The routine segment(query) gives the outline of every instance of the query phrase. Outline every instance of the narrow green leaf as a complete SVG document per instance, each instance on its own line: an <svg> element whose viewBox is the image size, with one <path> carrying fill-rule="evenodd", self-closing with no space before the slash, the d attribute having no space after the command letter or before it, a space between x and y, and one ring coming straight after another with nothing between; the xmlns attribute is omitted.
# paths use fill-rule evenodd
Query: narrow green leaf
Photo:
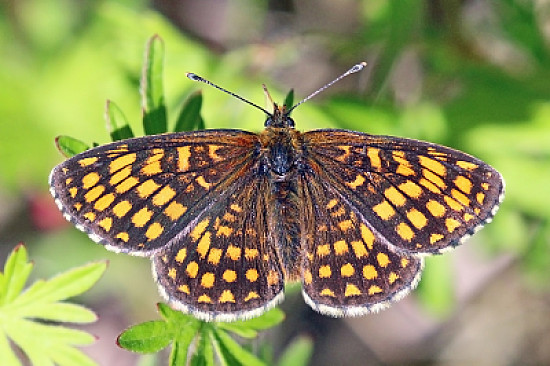
<svg viewBox="0 0 550 366"><path fill-rule="evenodd" d="M13 300L11 305L23 306L23 303L25 303L27 298L31 298L36 296L36 294L40 294L43 290L43 289L47 282L46 281L42 279L38 279L21 294L20 296Z"/></svg>
<svg viewBox="0 0 550 366"><path fill-rule="evenodd" d="M205 125L204 119L201 117L200 117L197 123L196 131L197 130L204 130L206 128Z"/></svg>
<svg viewBox="0 0 550 366"><path fill-rule="evenodd" d="M23 245L19 244L9 255L4 267L4 273L2 279L2 285L0 288L0 304L9 303L20 294L25 284L32 269L33 265L32 263L28 263L28 257L26 249Z"/></svg>
<svg viewBox="0 0 550 366"><path fill-rule="evenodd" d="M210 334L210 341L212 344L213 348L216 358L216 365L224 366L228 366L237 365L238 363L224 347L220 343L214 335L214 333L219 330L214 329Z"/></svg>
<svg viewBox="0 0 550 366"><path fill-rule="evenodd" d="M224 331L218 328L215 332L215 336L220 343L220 346L224 348L231 356L237 360L240 364L250 366L264 366L265 364L259 359L251 353L245 349L234 340Z"/></svg>
<svg viewBox="0 0 550 366"><path fill-rule="evenodd" d="M87 144L77 139L67 136L64 135L56 137L55 142L57 148L64 156L68 158L78 154L87 150L90 148Z"/></svg>
<svg viewBox="0 0 550 366"><path fill-rule="evenodd" d="M237 322L218 322L220 323L216 323L218 328L226 330L236 334L244 338L254 338L257 336L258 332L255 330Z"/></svg>
<svg viewBox="0 0 550 366"><path fill-rule="evenodd" d="M248 328L256 330L261 330L270 328L280 323L284 320L285 316L284 312L278 308L274 308L258 317L243 321L238 321L231 323L236 327Z"/></svg>
<svg viewBox="0 0 550 366"><path fill-rule="evenodd" d="M35 304L30 304L26 306L19 306L15 309L18 317L35 318L52 321L78 323L90 323L97 320L97 315L92 311L80 305L69 303L40 303L39 305Z"/></svg>
<svg viewBox="0 0 550 366"><path fill-rule="evenodd" d="M54 362L60 366L72 366L76 365L83 366L95 366L98 364L79 350L71 347L64 346L62 347L55 347L50 349L48 353Z"/></svg>
<svg viewBox="0 0 550 366"><path fill-rule="evenodd" d="M112 141L116 141L130 138L134 137L133 131L132 131L127 119L122 111L113 101L107 100L106 105L105 117L107 125L107 128L110 134Z"/></svg>
<svg viewBox="0 0 550 366"><path fill-rule="evenodd" d="M197 319L189 315L173 309L168 305L164 303L157 303L157 307L160 314L166 321L170 323L174 323L178 324L183 322L194 321Z"/></svg>
<svg viewBox="0 0 550 366"><path fill-rule="evenodd" d="M294 100L294 89L291 89L287 95L286 96L284 101L284 105L288 108L290 108L293 106Z"/></svg>
<svg viewBox="0 0 550 366"><path fill-rule="evenodd" d="M21 364L13 352L7 338L4 333L0 329L0 365L9 366L21 366Z"/></svg>
<svg viewBox="0 0 550 366"><path fill-rule="evenodd" d="M179 325L176 323L172 323L171 326L175 328L179 332L174 341L173 346L170 357L170 365L177 365L186 364L188 350L193 340L197 335L202 323L197 320L193 318L195 321L187 321L183 324Z"/></svg>
<svg viewBox="0 0 550 366"><path fill-rule="evenodd" d="M148 40L144 66L142 74L141 85L144 130L146 135L152 135L167 132L167 116L163 88L163 72L164 50L164 44L161 38L157 34Z"/></svg>
<svg viewBox="0 0 550 366"><path fill-rule="evenodd" d="M199 129L201 122L204 126L204 123L200 114L202 103L202 95L201 91L197 91L190 96L185 102L182 107L176 123L174 131L176 132L189 131Z"/></svg>
<svg viewBox="0 0 550 366"><path fill-rule="evenodd" d="M52 302L66 299L80 294L88 290L91 286L97 282L106 269L107 262L97 262L78 267L65 272L58 275L49 280L44 282L39 291L33 291L30 297L28 293L24 293L13 301L14 304L22 305L28 302Z"/></svg>
<svg viewBox="0 0 550 366"><path fill-rule="evenodd" d="M212 330L210 325L204 323L202 327L200 332L200 336L197 349L191 360L191 366L214 366L214 357L212 344L210 338L210 334Z"/></svg>
<svg viewBox="0 0 550 366"><path fill-rule="evenodd" d="M192 316L173 309L167 305L163 303L157 303L158 310L161 315L171 327L175 330L177 334L181 334L181 332L185 332L189 330L196 332L200 326L201 322Z"/></svg>
<svg viewBox="0 0 550 366"><path fill-rule="evenodd" d="M124 331L117 339L117 344L121 347L134 352L143 353L153 353L161 350L168 346L174 336L173 331L170 330L166 322L162 321L149 321L131 327Z"/></svg>
<svg viewBox="0 0 550 366"><path fill-rule="evenodd" d="M37 347L27 347L25 348L18 344L19 347L23 350L30 361L30 364L34 365L45 366L55 366L54 363L42 349Z"/></svg>
<svg viewBox="0 0 550 366"><path fill-rule="evenodd" d="M177 339L173 341L172 348L169 358L169 365L172 366L187 365L187 357L189 346L187 342Z"/></svg>
<svg viewBox="0 0 550 366"><path fill-rule="evenodd" d="M22 319L18 319L10 322L4 322L3 327L8 336L26 353L31 353L36 350L42 350L43 353L46 348L51 347L57 343L78 346L89 345L95 341L95 337L90 334L80 330L65 327L39 323Z"/></svg>
<svg viewBox="0 0 550 366"><path fill-rule="evenodd" d="M280 357L278 361L277 365L282 366L308 366L313 350L313 342L310 337L301 336L296 339L288 346Z"/></svg>

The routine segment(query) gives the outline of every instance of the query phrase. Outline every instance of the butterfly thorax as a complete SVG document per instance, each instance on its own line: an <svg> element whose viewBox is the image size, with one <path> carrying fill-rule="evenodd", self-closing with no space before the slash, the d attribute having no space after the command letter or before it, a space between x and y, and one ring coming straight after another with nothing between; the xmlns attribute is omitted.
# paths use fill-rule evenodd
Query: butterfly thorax
<svg viewBox="0 0 550 366"><path fill-rule="evenodd" d="M293 128L287 127L267 127L260 135L261 145L259 163L259 174L264 175L269 183L268 201L272 204L267 206L272 208L269 213L269 224L274 237L272 242L276 245L276 249L287 279L291 280L299 278L300 270L300 246L299 201L297 185L298 177L301 171L304 152L303 147L303 138L301 133Z"/></svg>

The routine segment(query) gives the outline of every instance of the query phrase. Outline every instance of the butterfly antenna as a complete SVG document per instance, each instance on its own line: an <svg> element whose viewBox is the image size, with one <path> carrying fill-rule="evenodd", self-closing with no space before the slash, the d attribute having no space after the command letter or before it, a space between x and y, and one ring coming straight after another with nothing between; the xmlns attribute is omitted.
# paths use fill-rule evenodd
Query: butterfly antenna
<svg viewBox="0 0 550 366"><path fill-rule="evenodd" d="M238 95L219 86L193 73L187 73L186 76L190 79L194 81L199 81L211 86L228 94L250 105L251 105L264 112L266 115L271 116L272 114L265 109L254 103Z"/></svg>
<svg viewBox="0 0 550 366"><path fill-rule="evenodd" d="M303 103L311 99L320 93L345 77L351 74L361 71L367 64L366 62L362 62L355 65L347 71L332 81L326 84L296 104L288 110L287 109L286 115L289 115L291 111Z"/></svg>

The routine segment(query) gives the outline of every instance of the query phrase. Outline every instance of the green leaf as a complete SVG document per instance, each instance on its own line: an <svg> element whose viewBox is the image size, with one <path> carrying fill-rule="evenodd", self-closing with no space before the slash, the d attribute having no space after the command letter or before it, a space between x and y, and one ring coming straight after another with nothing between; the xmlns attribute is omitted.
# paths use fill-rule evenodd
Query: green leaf
<svg viewBox="0 0 550 366"><path fill-rule="evenodd" d="M86 291L96 282L97 282L106 269L106 262L97 262L88 264L68 271L58 275L46 282L42 283L39 290L34 291L22 294L19 298L14 301L19 306L31 302L53 302L78 295Z"/></svg>
<svg viewBox="0 0 550 366"><path fill-rule="evenodd" d="M204 129L204 122L200 114L202 103L202 94L200 90L194 93L187 99L182 107L176 123L174 131L177 132L197 130Z"/></svg>
<svg viewBox="0 0 550 366"><path fill-rule="evenodd" d="M193 356L191 360L191 366L214 366L214 356L212 343L210 338L210 334L212 330L210 325L207 323L203 323L203 327L201 329L200 336L196 353Z"/></svg>
<svg viewBox="0 0 550 366"><path fill-rule="evenodd" d="M145 62L142 74L141 84L143 119L144 130L146 135L152 135L167 132L167 115L163 90L163 71L164 49L164 44L161 38L157 34L148 41L147 46Z"/></svg>
<svg viewBox="0 0 550 366"><path fill-rule="evenodd" d="M292 107L294 102L294 89L291 89L286 96L284 102L284 106L288 107L286 108L288 109Z"/></svg>
<svg viewBox="0 0 550 366"><path fill-rule="evenodd" d="M285 350L278 360L277 365L284 366L308 366L313 350L313 342L310 337L301 336L294 340Z"/></svg>
<svg viewBox="0 0 550 366"><path fill-rule="evenodd" d="M108 100L106 103L106 110L105 117L107 124L107 128L110 134L112 141L116 141L130 138L135 137L124 114L120 108L112 101Z"/></svg>
<svg viewBox="0 0 550 366"><path fill-rule="evenodd" d="M240 336L244 338L254 338L256 337L258 333L255 329L248 327L245 325L241 324L238 322L220 322L216 324L218 328L227 330Z"/></svg>
<svg viewBox="0 0 550 366"><path fill-rule="evenodd" d="M4 333L0 331L0 365L11 366L20 366L21 362L17 358L13 352L8 340Z"/></svg>
<svg viewBox="0 0 550 366"><path fill-rule="evenodd" d="M37 351L44 353L49 353L48 350L57 346L66 345L82 346L91 344L95 341L95 337L88 333L83 331L60 326L43 324L24 319L14 319L11 321L3 321L3 329L10 338L27 354Z"/></svg>
<svg viewBox="0 0 550 366"><path fill-rule="evenodd" d="M174 336L173 332L164 321L150 321L136 325L124 331L117 339L117 344L121 347L134 352L145 353L150 353L157 352L168 346Z"/></svg>
<svg viewBox="0 0 550 366"><path fill-rule="evenodd" d="M57 148L64 156L68 158L78 154L87 150L91 147L78 139L63 135L56 137L55 141Z"/></svg>
<svg viewBox="0 0 550 366"><path fill-rule="evenodd" d="M198 322L198 320L192 316L173 309L166 304L162 303L157 303L158 310L161 315L168 323L175 324L182 324L188 322Z"/></svg>
<svg viewBox="0 0 550 366"><path fill-rule="evenodd" d="M267 329L277 325L284 320L285 316L283 312L278 308L274 308L258 317L243 321L227 322L220 322L216 323L218 328L227 330L245 338L253 338L257 336L257 331Z"/></svg>
<svg viewBox="0 0 550 366"><path fill-rule="evenodd" d="M217 329L214 334L219 343L222 348L223 352L227 352L231 357L236 359L240 364L244 365L257 366L261 366L265 365L262 361L255 356L253 354L246 350L225 332L221 329Z"/></svg>
<svg viewBox="0 0 550 366"><path fill-rule="evenodd" d="M59 274L54 279L37 281L25 291L21 292L32 268L32 264L28 262L26 248L20 244L9 255L4 268L4 272L0 277L1 298L0 309L0 365L20 365L11 349L8 338L22 350L33 365L96 365L92 360L74 347L91 344L95 341L95 337L86 332L49 323L41 323L34 320L80 323L88 323L96 320L96 314L82 306L60 301L82 293L95 283L106 269L106 263L93 263Z"/></svg>
<svg viewBox="0 0 550 366"><path fill-rule="evenodd" d="M238 321L231 323L225 323L228 324L232 324L236 326L246 327L251 329L258 330L264 330L275 326L281 323L285 319L285 315L283 311L278 308L274 308L259 316L254 318L242 321Z"/></svg>
<svg viewBox="0 0 550 366"><path fill-rule="evenodd" d="M183 327L179 328L179 333L175 339L173 343L173 347L170 356L170 365L174 365L174 366L186 364L187 358L188 350L200 327L200 322L196 318L194 322L189 322Z"/></svg>
<svg viewBox="0 0 550 366"><path fill-rule="evenodd" d="M0 305L11 302L16 297L20 294L24 286L33 267L32 263L27 263L27 253L26 248L22 245L18 245L8 257L4 268L4 272L1 278L0 287Z"/></svg>
<svg viewBox="0 0 550 366"><path fill-rule="evenodd" d="M70 347L57 347L51 354L52 360L56 362L59 366L72 366L76 365L83 366L93 366L97 364L82 352L80 350Z"/></svg>
<svg viewBox="0 0 550 366"><path fill-rule="evenodd" d="M17 315L28 318L37 318L50 321L78 323L89 323L97 321L97 315L92 311L80 305L58 302L60 303L46 303L39 306L35 304L30 304L26 306L19 306L17 309Z"/></svg>

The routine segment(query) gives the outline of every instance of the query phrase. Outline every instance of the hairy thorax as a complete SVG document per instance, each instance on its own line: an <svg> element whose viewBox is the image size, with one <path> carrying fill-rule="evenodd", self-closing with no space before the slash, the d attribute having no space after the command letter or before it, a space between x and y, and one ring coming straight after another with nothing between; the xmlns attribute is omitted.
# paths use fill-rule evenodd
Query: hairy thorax
<svg viewBox="0 0 550 366"><path fill-rule="evenodd" d="M265 176L269 183L269 191L267 193L271 209L268 220L270 227L269 232L274 236L270 242L274 244L285 273L287 280L294 280L299 278L300 272L301 230L299 220L300 213L299 209L298 184L299 177L303 172L304 168L303 164L305 151L304 152L302 133L292 128L267 127L260 135L261 146L258 173Z"/></svg>

